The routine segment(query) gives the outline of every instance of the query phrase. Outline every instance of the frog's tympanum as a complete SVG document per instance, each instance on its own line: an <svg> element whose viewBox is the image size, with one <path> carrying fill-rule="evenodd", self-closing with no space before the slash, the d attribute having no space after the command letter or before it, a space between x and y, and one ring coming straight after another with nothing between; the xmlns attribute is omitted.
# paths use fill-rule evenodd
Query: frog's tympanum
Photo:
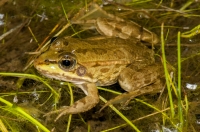
<svg viewBox="0 0 200 132"><path fill-rule="evenodd" d="M160 64L155 64L154 55L153 50L148 48L139 41L130 38L126 39L119 38L120 35L114 35L117 37L111 38L111 37L103 39L81 39L66 37L58 39L52 42L48 50L43 53L35 60L34 65L37 70L42 74L47 77L69 82L73 83L73 84L82 89L87 96L77 101L71 106L63 108L59 110L61 113L58 117L65 114L74 114L86 111L94 107L99 101L99 97L98 93L97 86L106 86L111 85L118 82L123 89L128 92L119 96L118 98L127 98L142 94L156 91L157 92L162 88L160 85L160 78L163 74L161 68L162 68ZM156 35L152 33L154 40L149 39L151 44L151 42L157 41ZM126 27L124 27L124 31L122 32L126 32Z"/></svg>

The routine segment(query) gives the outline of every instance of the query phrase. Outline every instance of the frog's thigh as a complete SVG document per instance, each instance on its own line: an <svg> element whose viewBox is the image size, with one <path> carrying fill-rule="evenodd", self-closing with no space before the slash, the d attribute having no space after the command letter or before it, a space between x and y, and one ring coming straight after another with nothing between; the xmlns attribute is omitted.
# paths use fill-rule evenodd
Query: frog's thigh
<svg viewBox="0 0 200 132"><path fill-rule="evenodd" d="M128 91L128 92L137 90L143 87L154 83L164 74L163 72L162 65L158 64L152 64L154 65L147 66L141 69L136 69L134 65L131 65L126 68L123 70L122 71L119 76L118 81L120 85L124 90Z"/></svg>

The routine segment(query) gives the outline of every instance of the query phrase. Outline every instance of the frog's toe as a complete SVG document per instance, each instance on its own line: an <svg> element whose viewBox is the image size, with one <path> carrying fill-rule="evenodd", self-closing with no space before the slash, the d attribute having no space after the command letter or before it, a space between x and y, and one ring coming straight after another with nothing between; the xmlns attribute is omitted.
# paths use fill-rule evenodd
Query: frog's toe
<svg viewBox="0 0 200 132"><path fill-rule="evenodd" d="M63 110L62 111L59 115L58 115L54 121L55 122L62 116L67 114L68 113L68 109L67 108Z"/></svg>
<svg viewBox="0 0 200 132"><path fill-rule="evenodd" d="M44 117L52 115L52 114L60 113L56 118L54 121L56 122L60 117L64 115L67 114L67 108L66 107L68 107L68 106L66 106L58 110L52 111L45 114ZM61 113L60 112L61 112Z"/></svg>

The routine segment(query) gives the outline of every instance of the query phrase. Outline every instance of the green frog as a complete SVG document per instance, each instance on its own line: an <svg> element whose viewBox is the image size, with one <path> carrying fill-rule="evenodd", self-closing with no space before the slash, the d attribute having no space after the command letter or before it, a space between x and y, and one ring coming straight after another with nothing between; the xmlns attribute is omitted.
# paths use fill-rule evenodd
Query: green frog
<svg viewBox="0 0 200 132"><path fill-rule="evenodd" d="M118 96L115 100L120 100L132 98L139 95L152 92L157 92L162 89L162 84L160 79L163 75L162 65L155 63L154 55L154 51L148 48L139 41L135 39L129 39L120 38L120 34L116 37L112 37L97 39L94 38L82 39L67 37L61 38L56 40L52 42L48 50L43 53L34 61L34 65L37 70L43 75L49 78L70 82L82 89L82 90L86 95L85 97L77 101L71 106L65 107L53 112L50 112L50 114L58 112L61 112L57 118L57 119L63 115L68 114L75 114L89 110L95 106L99 102L99 98L97 86L108 86L118 82L123 89L127 91L127 93ZM153 34L153 40L152 42L152 38L148 39L150 43L154 42L158 40L155 34ZM104 20L105 20L107 24L110 20L104 19L97 19L102 22ZM147 38L148 36L142 36Z"/></svg>

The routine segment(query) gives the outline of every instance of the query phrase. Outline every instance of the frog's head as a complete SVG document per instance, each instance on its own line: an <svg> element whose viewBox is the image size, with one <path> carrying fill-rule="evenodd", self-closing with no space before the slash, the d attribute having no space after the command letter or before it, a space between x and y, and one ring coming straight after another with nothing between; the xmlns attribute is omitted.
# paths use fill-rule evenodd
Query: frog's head
<svg viewBox="0 0 200 132"><path fill-rule="evenodd" d="M53 78L59 80L71 82L78 84L76 83L92 82L94 81L91 77L87 75L87 68L84 66L80 64L79 64L77 56L73 53L73 50L65 50L68 44L63 39L59 39L52 43L48 50L43 53L34 61L34 65L37 70L43 75L49 78Z"/></svg>

